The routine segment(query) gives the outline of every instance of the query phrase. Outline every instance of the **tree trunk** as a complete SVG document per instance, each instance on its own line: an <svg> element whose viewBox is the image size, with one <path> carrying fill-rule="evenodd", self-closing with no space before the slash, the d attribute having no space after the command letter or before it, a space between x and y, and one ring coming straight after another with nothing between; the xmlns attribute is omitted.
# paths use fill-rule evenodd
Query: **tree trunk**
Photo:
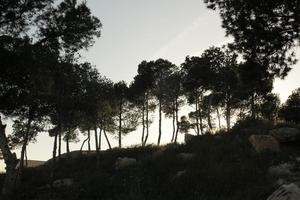
<svg viewBox="0 0 300 200"><path fill-rule="evenodd" d="M1 115L0 117L0 147L3 157L6 167L5 166L6 172L5 179L2 188L0 199L3 200L11 200L14 193L18 176L17 177L18 173L16 168L18 161L16 157L16 154L11 152L9 147L8 145L8 141L5 133L6 125L2 125Z"/></svg>
<svg viewBox="0 0 300 200"><path fill-rule="evenodd" d="M69 153L70 152L69 143L69 139L71 132L70 134L70 130L69 128L68 133L65 134L67 134L66 137L66 152Z"/></svg>
<svg viewBox="0 0 300 200"><path fill-rule="evenodd" d="M198 105L199 99L197 92L196 94L196 100L195 104L196 108L196 132L198 136L200 135L199 120L199 108L198 107L199 103Z"/></svg>
<svg viewBox="0 0 300 200"><path fill-rule="evenodd" d="M107 143L109 147L109 149L112 149L111 146L110 142L106 133L105 126L103 130L104 134L104 135L106 139Z"/></svg>
<svg viewBox="0 0 300 200"><path fill-rule="evenodd" d="M101 144L102 140L101 142L102 137L101 139L102 134L102 130L100 127L99 133L99 137L98 148L101 152Z"/></svg>
<svg viewBox="0 0 300 200"><path fill-rule="evenodd" d="M251 103L251 109L250 107L251 111L251 117L254 118L256 117L255 106L255 95L254 93L251 97L251 101L250 99Z"/></svg>
<svg viewBox="0 0 300 200"><path fill-rule="evenodd" d="M98 153L99 148L98 150L98 138L97 131L97 127L98 126L94 125L94 129L95 139L95 148L97 149L95 149Z"/></svg>
<svg viewBox="0 0 300 200"><path fill-rule="evenodd" d="M226 119L227 131L229 131L231 127L231 109L228 101L226 104L226 109L225 113Z"/></svg>
<svg viewBox="0 0 300 200"><path fill-rule="evenodd" d="M58 135L59 133L58 138L58 144L59 142L58 147L58 157L60 161L61 157L61 147L62 133L62 128L60 124L59 132Z"/></svg>
<svg viewBox="0 0 300 200"><path fill-rule="evenodd" d="M54 141L53 148L52 157L54 163L56 159L57 144L57 141L58 133L55 133Z"/></svg>
<svg viewBox="0 0 300 200"><path fill-rule="evenodd" d="M25 167L28 167L28 163L27 150L27 146L25 149Z"/></svg>
<svg viewBox="0 0 300 200"><path fill-rule="evenodd" d="M172 115L172 137L171 142L174 142L175 138L176 127L175 126L176 119L175 118L175 110L173 110Z"/></svg>
<svg viewBox="0 0 300 200"><path fill-rule="evenodd" d="M148 93L146 96L146 136L144 141L144 145L142 146L145 146L147 142L149 134L149 102Z"/></svg>
<svg viewBox="0 0 300 200"><path fill-rule="evenodd" d="M119 106L119 131L118 135L119 133L118 137L118 140L119 148L123 147L122 146L121 140L122 138L122 105L123 107L122 102L122 101L121 99Z"/></svg>
<svg viewBox="0 0 300 200"><path fill-rule="evenodd" d="M162 132L161 130L162 118L162 107L161 98L159 101L159 133L157 145L159 146L160 144Z"/></svg>
<svg viewBox="0 0 300 200"><path fill-rule="evenodd" d="M219 129L221 129L221 118L220 113L218 107L216 109L217 113L218 123Z"/></svg>
<svg viewBox="0 0 300 200"><path fill-rule="evenodd" d="M180 126L178 126L179 122L178 115L178 109L179 111L178 106L179 108L178 102L178 98L176 98L175 109L175 113L176 123L176 127L175 140L175 144L177 141L179 129L178 127Z"/></svg>
<svg viewBox="0 0 300 200"><path fill-rule="evenodd" d="M198 103L199 103L198 108L199 116L200 126L200 130L202 136L203 134L203 119L201 110L201 106L200 103L202 102L202 98Z"/></svg>
<svg viewBox="0 0 300 200"><path fill-rule="evenodd" d="M88 151L90 152L91 151L90 138L90 127L88 130Z"/></svg>
<svg viewBox="0 0 300 200"><path fill-rule="evenodd" d="M141 142L142 146L144 146L145 132L145 105L143 101L142 112L142 135Z"/></svg>
<svg viewBox="0 0 300 200"><path fill-rule="evenodd" d="M80 150L80 152L81 152L84 146L84 144L88 141L89 137L87 137L82 143Z"/></svg>
<svg viewBox="0 0 300 200"><path fill-rule="evenodd" d="M19 176L21 176L23 171L24 165L24 159L25 155L26 147L28 143L29 138L29 134L31 127L31 123L32 121L30 116L28 119L27 128L26 126L26 131L23 142L21 150L21 153L19 165Z"/></svg>
<svg viewBox="0 0 300 200"><path fill-rule="evenodd" d="M212 130L213 129L211 119L211 106L213 99L214 95L212 93L209 98L208 107L208 109L207 116L209 129Z"/></svg>

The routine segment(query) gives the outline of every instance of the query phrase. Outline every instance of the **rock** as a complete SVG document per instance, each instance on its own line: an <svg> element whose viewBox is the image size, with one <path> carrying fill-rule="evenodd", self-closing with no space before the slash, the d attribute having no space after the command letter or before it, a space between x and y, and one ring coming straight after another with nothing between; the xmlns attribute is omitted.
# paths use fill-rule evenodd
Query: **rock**
<svg viewBox="0 0 300 200"><path fill-rule="evenodd" d="M117 159L115 165L115 169L118 170L122 169L129 166L136 164L137 160L136 162L136 159L133 158L123 157L124 158L120 157L118 158Z"/></svg>
<svg viewBox="0 0 300 200"><path fill-rule="evenodd" d="M285 128L279 128L271 130L269 133L279 141L279 142L284 143L291 142L295 142L300 140L300 130L295 128L283 127Z"/></svg>
<svg viewBox="0 0 300 200"><path fill-rule="evenodd" d="M253 147L257 152L260 152L268 150L275 152L279 152L280 151L279 144L275 138L269 135L251 135L249 138L249 140Z"/></svg>
<svg viewBox="0 0 300 200"><path fill-rule="evenodd" d="M185 133L184 138L185 143L189 143L194 137L197 137L195 136L190 134L186 134Z"/></svg>
<svg viewBox="0 0 300 200"><path fill-rule="evenodd" d="M180 178L186 174L186 170L181 170L183 171L178 171L175 175L173 179L177 179Z"/></svg>
<svg viewBox="0 0 300 200"><path fill-rule="evenodd" d="M292 183L291 184L285 185L283 185L279 188L272 194L269 196L267 200L299 200L300 198L300 189L296 184Z"/></svg>
<svg viewBox="0 0 300 200"><path fill-rule="evenodd" d="M67 178L66 179L62 179L56 180L53 182L53 187L56 188L65 187L69 187L73 185L73 179Z"/></svg>
<svg viewBox="0 0 300 200"><path fill-rule="evenodd" d="M177 158L183 161L187 161L192 160L195 156L195 154L191 153L179 153L177 156Z"/></svg>
<svg viewBox="0 0 300 200"><path fill-rule="evenodd" d="M293 165L288 163L285 163L277 166L273 166L269 167L268 172L271 176L279 178L286 178L292 175L292 171L291 171L294 167Z"/></svg>

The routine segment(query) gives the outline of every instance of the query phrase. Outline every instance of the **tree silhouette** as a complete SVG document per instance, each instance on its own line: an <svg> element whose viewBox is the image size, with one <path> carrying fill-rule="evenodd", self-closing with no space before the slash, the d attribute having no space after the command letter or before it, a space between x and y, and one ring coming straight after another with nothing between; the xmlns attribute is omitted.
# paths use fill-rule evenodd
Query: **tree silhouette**
<svg viewBox="0 0 300 200"><path fill-rule="evenodd" d="M141 143L144 146L147 142L149 135L149 128L151 121L149 118L149 113L154 111L156 107L156 105L152 103L151 104L153 97L152 90L154 86L154 66L153 68L154 63L153 61L147 62L148 61L143 61L139 64L138 69L138 73L134 78L134 80L131 85L129 90L131 101L140 109L142 114L141 117L142 130Z"/></svg>
<svg viewBox="0 0 300 200"><path fill-rule="evenodd" d="M153 74L154 80L153 89L152 91L158 101L159 122L159 133L158 138L157 145L160 145L161 138L162 132L161 128L162 122L162 109L165 97L165 87L167 79L174 70L176 70L176 66L167 60L161 59L159 59L154 62L153 69Z"/></svg>
<svg viewBox="0 0 300 200"><path fill-rule="evenodd" d="M286 76L288 71L290 70L290 65L295 63L293 48L299 40L300 27L300 5L298 0L277 0L271 1L249 0L236 1L234 0L204 0L208 7L215 10L219 10L222 21L222 25L226 30L226 34L234 37L234 41L233 46L242 53L246 59L250 58L261 65L268 65L267 69L269 73L282 77Z"/></svg>
<svg viewBox="0 0 300 200"><path fill-rule="evenodd" d="M295 90L294 90L280 109L279 113L279 117L285 120L285 121L294 123L299 124L300 120L300 90L299 88Z"/></svg>

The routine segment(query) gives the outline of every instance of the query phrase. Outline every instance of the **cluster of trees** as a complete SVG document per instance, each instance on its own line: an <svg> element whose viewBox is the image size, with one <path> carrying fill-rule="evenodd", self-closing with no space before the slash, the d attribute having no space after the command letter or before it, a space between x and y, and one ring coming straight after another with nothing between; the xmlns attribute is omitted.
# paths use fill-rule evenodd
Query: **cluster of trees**
<svg viewBox="0 0 300 200"><path fill-rule="evenodd" d="M128 86L124 81L115 83L103 76L89 63L78 63L79 51L92 45L95 37L100 37L101 21L92 15L85 2L78 2L74 0L65 0L58 2L50 0L3 0L0 5L0 113L14 120L13 133L7 137L0 117L0 148L6 164L6 178L2 191L3 199L9 199L23 168L27 145L36 139L37 133L47 131L54 138L53 149L53 163L61 154L61 142L66 141L66 151L70 152L69 143L77 140L80 132L86 135L81 148L86 144L89 151L92 147L90 143L92 131L94 133L95 147L96 151L101 151L102 134L111 149L108 134L117 134L119 146L122 147L122 136L134 131L140 124L142 127L141 144L146 146L149 135L149 127L153 121L151 114L158 110L158 118L159 124L157 144L161 144L163 114L172 120L172 134L169 139L176 143L179 133L186 133L193 129L197 135L212 132L216 127L222 129L221 118L225 118L227 131L232 126L232 117L263 117L273 121L277 119L280 102L277 95L271 93L275 76L284 77L295 60L291 49L299 38L299 1L285 1L265 2L249 0L238 1L206 0L209 8L219 9L228 35L232 35L235 39L234 43L225 48L212 47L206 50L198 57L188 57L179 67L166 60L144 61L139 64L137 74ZM280 116L291 121L286 116L293 101L289 100L280 111ZM18 161L11 148L21 147L20 167L17 172L16 166ZM186 116L181 114L188 104L193 110ZM293 99L300 98L295 94Z"/></svg>
<svg viewBox="0 0 300 200"><path fill-rule="evenodd" d="M1 199L9 199L22 173L27 144L34 139L37 133L44 130L44 124L50 122L60 130L70 133L74 123L73 119L76 114L71 107L77 105L78 92L80 83L75 81L80 81L77 76L81 74L76 70L86 70L86 75L93 72L85 65L75 64L79 50L87 48L92 45L95 37L99 37L101 25L99 19L93 16L85 2L77 2L77 0L67 0L56 2L52 0L2 0L0 6L0 56L1 60L0 67L0 114L11 118L15 121L13 126L14 130L13 134L8 138L5 133L5 127L0 119L0 147L6 166L6 176L2 192ZM10 149L17 145L21 147L20 168L16 168L18 161L15 154ZM71 135L66 134L66 140L72 139Z"/></svg>

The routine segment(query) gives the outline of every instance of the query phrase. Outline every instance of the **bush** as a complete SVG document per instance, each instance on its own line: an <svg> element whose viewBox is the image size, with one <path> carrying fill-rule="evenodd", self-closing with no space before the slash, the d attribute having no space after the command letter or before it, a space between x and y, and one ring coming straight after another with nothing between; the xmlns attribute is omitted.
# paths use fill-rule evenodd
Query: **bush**
<svg viewBox="0 0 300 200"><path fill-rule="evenodd" d="M247 118L239 120L236 123L233 127L231 131L232 133L237 134L247 135L258 134L268 134L268 131L274 127L273 123L267 120L259 118L253 118L247 117Z"/></svg>

